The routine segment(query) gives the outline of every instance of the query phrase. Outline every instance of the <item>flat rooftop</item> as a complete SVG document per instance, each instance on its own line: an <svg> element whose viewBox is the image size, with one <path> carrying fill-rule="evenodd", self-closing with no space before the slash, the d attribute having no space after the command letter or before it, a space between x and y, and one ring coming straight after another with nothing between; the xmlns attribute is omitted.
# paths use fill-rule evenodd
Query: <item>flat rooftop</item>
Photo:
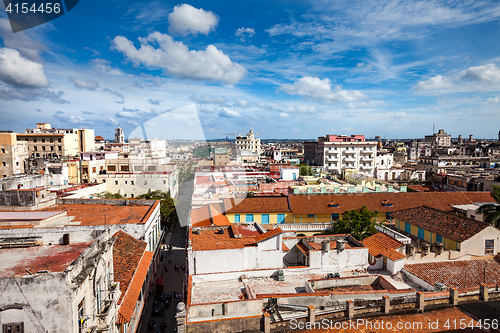
<svg viewBox="0 0 500 333"><path fill-rule="evenodd" d="M40 271L57 272L63 272L73 261L77 259L86 248L92 244L90 242L67 245L39 246L34 246L26 248L10 248L0 249L0 277L8 277L24 275L29 275L28 271L33 274L35 274Z"/></svg>

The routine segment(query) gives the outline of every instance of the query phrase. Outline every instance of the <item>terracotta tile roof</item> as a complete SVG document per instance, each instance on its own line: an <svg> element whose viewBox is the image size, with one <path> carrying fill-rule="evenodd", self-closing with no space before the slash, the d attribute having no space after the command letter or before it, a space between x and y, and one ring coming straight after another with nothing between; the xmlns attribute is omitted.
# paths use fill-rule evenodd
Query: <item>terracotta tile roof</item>
<svg viewBox="0 0 500 333"><path fill-rule="evenodd" d="M277 228L268 231L262 234L255 237L255 241L257 242L261 242L262 241L278 235L282 233L283 232L280 227L275 227Z"/></svg>
<svg viewBox="0 0 500 333"><path fill-rule="evenodd" d="M148 271L152 261L154 253L153 252L145 251L133 276L132 280L127 289L126 294L123 298L118 313L118 317L117 324L125 323L130 321L140 295L141 290L144 283L146 279Z"/></svg>
<svg viewBox="0 0 500 333"><path fill-rule="evenodd" d="M101 141L106 140L101 136L99 135L95 137L96 142L97 140Z"/></svg>
<svg viewBox="0 0 500 333"><path fill-rule="evenodd" d="M304 243L300 242L295 245L299 251L303 253L306 257L309 257L309 249Z"/></svg>
<svg viewBox="0 0 500 333"><path fill-rule="evenodd" d="M202 230L200 234L195 234L190 231L190 237L192 240L192 247L193 251L208 251L217 250L232 249L243 248L249 246L256 246L255 237L251 236L243 236L240 238L234 238L230 229L226 227L223 234L219 234L217 230Z"/></svg>
<svg viewBox="0 0 500 333"><path fill-rule="evenodd" d="M322 243L308 242L306 243L311 247L311 251L318 251L322 249ZM337 241L333 240L331 240L330 243L330 250L336 250L337 246ZM350 244L346 242L345 244L345 248L347 249L354 248Z"/></svg>
<svg viewBox="0 0 500 333"><path fill-rule="evenodd" d="M443 190L436 189L430 185L408 185L408 188L416 192L440 192Z"/></svg>
<svg viewBox="0 0 500 333"><path fill-rule="evenodd" d="M425 207L419 207L393 212L392 217L406 222L410 224L460 243L470 238L490 225L486 223L467 218L457 214L444 212L436 209Z"/></svg>
<svg viewBox="0 0 500 333"><path fill-rule="evenodd" d="M114 280L120 283L121 296L117 303L120 304L127 291L147 246L147 242L140 241L122 231L119 231L113 235L116 239L113 249L113 260Z"/></svg>
<svg viewBox="0 0 500 333"><path fill-rule="evenodd" d="M465 321L468 326L471 320L476 328L480 324L468 313L456 307L432 311L428 311L418 314L406 314L375 317L364 318L364 321L356 327L357 319L353 320L354 326L350 325L350 321L341 322L337 323L338 328L334 328L336 323L332 323L331 327L326 327L318 329L301 329L292 331L295 333L332 333L336 332L351 333L366 333L381 332L385 333L389 332L416 333L431 331L428 324L437 322L439 325L436 330L431 330L438 332L450 331L455 333L453 324L449 325L445 328L445 322L449 319L448 323ZM481 333L481 330L476 331ZM471 330L466 332L473 332Z"/></svg>
<svg viewBox="0 0 500 333"><path fill-rule="evenodd" d="M230 224L229 220L226 216L222 214L223 209L220 204L210 204L201 207L197 209L193 209L191 212L191 220L193 227L197 227L217 225L228 225Z"/></svg>
<svg viewBox="0 0 500 333"><path fill-rule="evenodd" d="M493 259L479 259L477 260L464 260L420 263L414 264L405 264L404 270L408 271L428 283L432 285L438 282L445 284L449 288L453 287L458 288L478 287L480 283L493 284L500 283L500 263Z"/></svg>
<svg viewBox="0 0 500 333"><path fill-rule="evenodd" d="M363 240L363 245L369 249L369 252L372 256L377 257L383 256L393 261L405 258L406 256L396 250L405 244L382 232L377 233L377 234L370 236Z"/></svg>
<svg viewBox="0 0 500 333"><path fill-rule="evenodd" d="M124 206L118 205L96 204L65 204L52 206L41 210L42 211L67 211L67 216L73 216L76 218L71 222L80 222L80 225L94 225L119 224L146 223L149 216L159 203L157 200L154 205L128 205Z"/></svg>
<svg viewBox="0 0 500 333"><path fill-rule="evenodd" d="M46 270L50 272L63 272L73 261L77 259L86 248L92 244L89 241L84 243L77 243L64 246L60 245L46 246L34 246L26 248L8 248L0 249L0 277L6 277L20 275L28 275L27 270L34 274L39 271Z"/></svg>
<svg viewBox="0 0 500 333"><path fill-rule="evenodd" d="M283 241L282 244L282 250L287 252L290 251L290 250Z"/></svg>
<svg viewBox="0 0 500 333"><path fill-rule="evenodd" d="M271 197L250 197L243 200L237 205L232 205L229 207L234 207L227 210L227 213L281 213L290 212L288 201L287 197L282 197L275 196Z"/></svg>
<svg viewBox="0 0 500 333"><path fill-rule="evenodd" d="M494 202L493 198L489 192L401 192L399 193L371 193L349 194L335 194L313 195L309 196L303 195L295 195L289 196L290 206L293 214L326 214L337 213L341 214L347 210L358 209L365 205L369 211L389 212L422 206L426 206L444 211L451 211L451 205L469 204L475 202ZM391 206L385 206L381 204L384 199L394 204ZM329 203L333 201L341 205L338 207L329 207ZM269 197L268 201L277 200Z"/></svg>

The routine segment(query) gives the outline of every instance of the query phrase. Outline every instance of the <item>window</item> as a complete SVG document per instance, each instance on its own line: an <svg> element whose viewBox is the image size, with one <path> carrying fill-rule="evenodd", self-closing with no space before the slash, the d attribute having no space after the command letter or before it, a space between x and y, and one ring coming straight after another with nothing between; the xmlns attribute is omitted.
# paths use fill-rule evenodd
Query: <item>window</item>
<svg viewBox="0 0 500 333"><path fill-rule="evenodd" d="M405 232L409 234L411 233L411 225L407 223L405 223Z"/></svg>
<svg viewBox="0 0 500 333"><path fill-rule="evenodd" d="M35 142L36 144L37 140L36 137L35 139L34 137L33 142Z"/></svg>
<svg viewBox="0 0 500 333"><path fill-rule="evenodd" d="M148 166L148 171L156 171L156 166Z"/></svg>
<svg viewBox="0 0 500 333"><path fill-rule="evenodd" d="M494 240L485 240L485 254L494 254Z"/></svg>
<svg viewBox="0 0 500 333"><path fill-rule="evenodd" d="M6 166L6 162L2 162L2 166Z"/></svg>
<svg viewBox="0 0 500 333"><path fill-rule="evenodd" d="M32 147L34 148L34 151L37 151L37 146Z"/></svg>
<svg viewBox="0 0 500 333"><path fill-rule="evenodd" d="M53 143L54 141L54 139L52 138L50 138L50 142Z"/></svg>
<svg viewBox="0 0 500 333"><path fill-rule="evenodd" d="M116 171L116 166L112 165L109 165L108 167L108 171Z"/></svg>
<svg viewBox="0 0 500 333"><path fill-rule="evenodd" d="M418 238L420 239L424 239L424 229L423 229L419 227L418 230Z"/></svg>
<svg viewBox="0 0 500 333"><path fill-rule="evenodd" d="M42 146L42 151L45 151L46 149L46 147L44 146Z"/></svg>
<svg viewBox="0 0 500 333"><path fill-rule="evenodd" d="M144 185L147 185L147 181L144 181Z"/></svg>
<svg viewBox="0 0 500 333"><path fill-rule="evenodd" d="M125 184L129 183L127 182L129 181L125 181Z"/></svg>
<svg viewBox="0 0 500 333"><path fill-rule="evenodd" d="M134 171L142 171L142 166L134 166Z"/></svg>
<svg viewBox="0 0 500 333"><path fill-rule="evenodd" d="M62 146L58 146L58 150L61 151L62 150Z"/></svg>
<svg viewBox="0 0 500 333"><path fill-rule="evenodd" d="M92 172L95 173L96 173L96 167L92 167Z"/></svg>
<svg viewBox="0 0 500 333"><path fill-rule="evenodd" d="M134 181L131 181L131 185L134 185Z"/></svg>
<svg viewBox="0 0 500 333"><path fill-rule="evenodd" d="M277 223L282 224L280 223L285 223L285 214L277 214Z"/></svg>
<svg viewBox="0 0 500 333"><path fill-rule="evenodd" d="M131 194L132 199L134 196L134 194Z"/></svg>
<svg viewBox="0 0 500 333"><path fill-rule="evenodd" d="M5 152L5 149L2 148L1 151L2 154L5 154L6 150Z"/></svg>
<svg viewBox="0 0 500 333"><path fill-rule="evenodd" d="M436 235L436 240L435 238L436 242L442 243L442 236L440 235Z"/></svg>
<svg viewBox="0 0 500 333"><path fill-rule="evenodd" d="M53 150L54 152L54 146L50 146L52 152Z"/></svg>
<svg viewBox="0 0 500 333"><path fill-rule="evenodd" d="M59 137L58 142L61 142L63 140L60 138Z"/></svg>
<svg viewBox="0 0 500 333"><path fill-rule="evenodd" d="M311 218L309 217L314 217L314 214L307 214L307 217Z"/></svg>
<svg viewBox="0 0 500 333"><path fill-rule="evenodd" d="M265 224L269 224L269 214L262 214L262 222L260 223Z"/></svg>
<svg viewBox="0 0 500 333"><path fill-rule="evenodd" d="M115 185L118 185L118 181L115 181Z"/></svg>
<svg viewBox="0 0 500 333"><path fill-rule="evenodd" d="M13 323L3 324L2 327L2 333L24 333L24 324L23 322L19 323L19 322L17 323Z"/></svg>
<svg viewBox="0 0 500 333"><path fill-rule="evenodd" d="M129 170L129 166L127 165L123 165L120 167L120 171L124 172L128 172Z"/></svg>
<svg viewBox="0 0 500 333"><path fill-rule="evenodd" d="M42 137L41 142L44 143L45 141L44 137L43 139Z"/></svg>
<svg viewBox="0 0 500 333"><path fill-rule="evenodd" d="M84 328L85 319L84 314L84 300L86 299L82 299L78 306L78 313L77 311L78 319L78 324L79 332L83 332Z"/></svg>
<svg viewBox="0 0 500 333"><path fill-rule="evenodd" d="M252 214L246 214L246 222L254 222L254 215Z"/></svg>
<svg viewBox="0 0 500 333"><path fill-rule="evenodd" d="M239 223L240 221L240 214L235 214L235 223Z"/></svg>

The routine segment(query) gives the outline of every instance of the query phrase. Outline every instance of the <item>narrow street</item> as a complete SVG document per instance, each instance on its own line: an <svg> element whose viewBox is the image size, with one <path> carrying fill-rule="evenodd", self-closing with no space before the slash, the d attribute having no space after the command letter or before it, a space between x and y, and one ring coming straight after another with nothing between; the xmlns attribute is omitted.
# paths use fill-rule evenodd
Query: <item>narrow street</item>
<svg viewBox="0 0 500 333"><path fill-rule="evenodd" d="M171 292L182 294L184 272L181 267L185 264L185 246L186 228L176 224L172 234L167 233L165 237L165 246L162 252L164 259L160 264L156 275L154 281L159 277L163 278L164 284L163 294L167 294ZM165 332L175 332L175 317L177 301L175 299L167 305L159 299L155 299L156 295L152 294L147 300L144 308L143 315L144 315L137 332L141 333L160 332L160 326L163 322L167 324ZM158 301L165 310L163 316L153 315L154 305L154 301ZM148 324L152 319L157 326L153 329L148 331ZM168 253L166 245L172 245L172 253ZM178 273L175 270L175 264L179 265ZM171 258L171 262L169 264L169 258Z"/></svg>

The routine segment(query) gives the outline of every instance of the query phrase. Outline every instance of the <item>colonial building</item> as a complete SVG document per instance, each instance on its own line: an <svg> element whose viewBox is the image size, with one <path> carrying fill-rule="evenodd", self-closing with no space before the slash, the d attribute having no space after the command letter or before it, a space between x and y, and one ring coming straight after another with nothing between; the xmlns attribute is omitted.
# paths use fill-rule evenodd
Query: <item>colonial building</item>
<svg viewBox="0 0 500 333"><path fill-rule="evenodd" d="M259 156L261 152L261 144L260 139L255 138L255 135L252 129L250 129L249 133L246 134L246 136L242 135L237 136L236 139L235 144L235 148L238 150L245 150L257 153Z"/></svg>

